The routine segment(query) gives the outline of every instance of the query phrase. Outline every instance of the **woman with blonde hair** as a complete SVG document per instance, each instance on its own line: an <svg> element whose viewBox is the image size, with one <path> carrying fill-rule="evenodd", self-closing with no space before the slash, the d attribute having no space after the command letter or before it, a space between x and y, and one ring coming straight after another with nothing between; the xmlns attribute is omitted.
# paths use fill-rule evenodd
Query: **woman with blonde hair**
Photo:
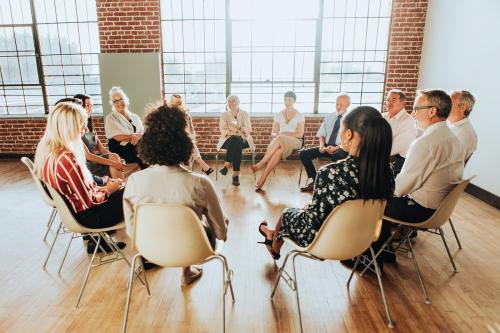
<svg viewBox="0 0 500 333"><path fill-rule="evenodd" d="M183 100L182 96L177 94L173 94L170 99L169 106L172 107L176 107L180 110L184 112L187 118L187 130L192 138L194 143L193 148L193 160L200 166L202 170L205 174L209 175L215 170L205 163L202 158L199 150L196 145L196 135L193 124L192 118L190 114L188 109L183 105Z"/></svg>
<svg viewBox="0 0 500 333"><path fill-rule="evenodd" d="M119 224L123 219L122 199L123 195L123 183L121 179L110 179L104 188L96 185L86 165L85 152L81 138L86 129L87 123L87 114L81 106L70 102L61 102L48 115L46 129L42 138L37 147L35 158L35 166L38 176L45 182L51 186L64 197L78 222L84 226L91 228L103 228ZM95 243L89 241L87 251L93 250ZM123 248L126 244L120 242L119 246Z"/></svg>

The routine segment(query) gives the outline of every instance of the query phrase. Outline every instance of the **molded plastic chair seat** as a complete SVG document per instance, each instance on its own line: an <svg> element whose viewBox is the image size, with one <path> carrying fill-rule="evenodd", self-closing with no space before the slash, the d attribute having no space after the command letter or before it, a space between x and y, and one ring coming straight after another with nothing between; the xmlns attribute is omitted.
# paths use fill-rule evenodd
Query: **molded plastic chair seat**
<svg viewBox="0 0 500 333"><path fill-rule="evenodd" d="M138 252L134 257L130 273L128 294L123 324L123 332L126 331L131 294L137 259L139 259L139 274L142 270L146 284L147 290L150 295L149 287L143 265L142 258L163 267L185 267L197 264L202 264L215 259L221 261L223 270L222 287L222 293L223 307L222 311L223 331L225 331L225 297L229 288L234 303L234 295L231 280L233 273L229 268L225 257L212 248L204 228L198 217L191 208L181 205L159 204L144 203L137 206L132 238L134 247Z"/></svg>
<svg viewBox="0 0 500 333"><path fill-rule="evenodd" d="M357 257L356 262L347 283L347 288L362 254L369 248L373 259L375 255L370 244L379 237L382 216L386 204L385 200L366 200L349 200L335 208L324 222L312 243L307 247L301 247L287 237L283 239L290 243L295 249L288 252L280 269L271 296L273 300L279 282L282 277L289 287L295 292L301 331L303 331L300 305L295 267L295 257L300 256L316 260L342 260ZM387 303L378 265L375 261L374 265L384 305L389 327L394 327ZM285 269L287 262L292 257L292 274L290 275Z"/></svg>

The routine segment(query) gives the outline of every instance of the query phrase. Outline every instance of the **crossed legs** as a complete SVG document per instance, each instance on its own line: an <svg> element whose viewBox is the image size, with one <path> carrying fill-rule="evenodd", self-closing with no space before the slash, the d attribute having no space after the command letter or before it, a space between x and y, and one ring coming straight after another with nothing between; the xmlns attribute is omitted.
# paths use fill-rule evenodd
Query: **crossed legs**
<svg viewBox="0 0 500 333"><path fill-rule="evenodd" d="M279 163L282 158L283 154L283 150L281 144L279 140L275 140L269 147L266 152L262 160L260 161L251 168L253 172L255 172L265 167L264 171L261 175L256 185L256 189L259 190L262 188L265 183L267 178L271 172Z"/></svg>

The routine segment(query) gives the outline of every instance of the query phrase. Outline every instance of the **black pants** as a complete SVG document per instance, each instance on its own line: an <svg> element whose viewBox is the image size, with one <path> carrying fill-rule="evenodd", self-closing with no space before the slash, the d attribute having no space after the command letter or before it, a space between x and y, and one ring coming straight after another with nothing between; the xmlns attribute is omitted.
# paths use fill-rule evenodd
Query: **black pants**
<svg viewBox="0 0 500 333"><path fill-rule="evenodd" d="M345 158L348 154L342 149L338 149L335 153L331 154L325 153L327 152L321 153L318 146L313 148L306 149L300 150L300 157L303 164L305 168L308 178L315 179L317 173L315 168L313 164L313 160L320 157L329 157L334 162L341 159Z"/></svg>
<svg viewBox="0 0 500 333"><path fill-rule="evenodd" d="M411 223L419 223L424 221L431 217L435 210L428 208L422 206L409 197L393 197L388 202L384 214L386 216L396 219ZM383 221L381 233L379 239L373 243L373 247L376 252L379 251L382 246L390 237L392 228L395 224L384 219Z"/></svg>
<svg viewBox="0 0 500 333"><path fill-rule="evenodd" d="M394 176L397 176L401 171L403 165L406 159L398 154L396 155L392 155L390 158L390 164L392 165L394 172Z"/></svg>
<svg viewBox="0 0 500 333"><path fill-rule="evenodd" d="M76 213L75 217L78 222L84 226L90 228L103 228L113 226L124 220L123 207L123 197L124 189L120 189L111 194L106 202L92 207L86 210Z"/></svg>
<svg viewBox="0 0 500 333"><path fill-rule="evenodd" d="M136 147L130 143L124 146L120 145L120 142L114 139L108 139L108 145L109 151L117 154L128 163L138 163L140 168L143 169L147 168L147 165L137 156L137 152Z"/></svg>
<svg viewBox="0 0 500 333"><path fill-rule="evenodd" d="M249 147L248 141L240 136L235 135L228 138L224 143L221 148L226 149L226 154L225 161L230 162L233 166L233 171L240 171L241 160L242 156L242 150Z"/></svg>

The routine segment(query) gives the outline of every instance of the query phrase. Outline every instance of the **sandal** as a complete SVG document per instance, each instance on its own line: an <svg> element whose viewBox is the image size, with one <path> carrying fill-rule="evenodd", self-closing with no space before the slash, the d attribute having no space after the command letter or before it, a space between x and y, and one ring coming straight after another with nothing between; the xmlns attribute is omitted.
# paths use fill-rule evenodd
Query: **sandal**
<svg viewBox="0 0 500 333"><path fill-rule="evenodd" d="M258 229L260 233L264 236L265 240L262 242L256 242L259 244L264 244L274 260L278 260L280 258L280 254L273 251L272 246L273 241L272 239L268 239L265 233L261 230L261 226L263 225L267 226L267 222L266 221L262 221L264 222L261 222Z"/></svg>

